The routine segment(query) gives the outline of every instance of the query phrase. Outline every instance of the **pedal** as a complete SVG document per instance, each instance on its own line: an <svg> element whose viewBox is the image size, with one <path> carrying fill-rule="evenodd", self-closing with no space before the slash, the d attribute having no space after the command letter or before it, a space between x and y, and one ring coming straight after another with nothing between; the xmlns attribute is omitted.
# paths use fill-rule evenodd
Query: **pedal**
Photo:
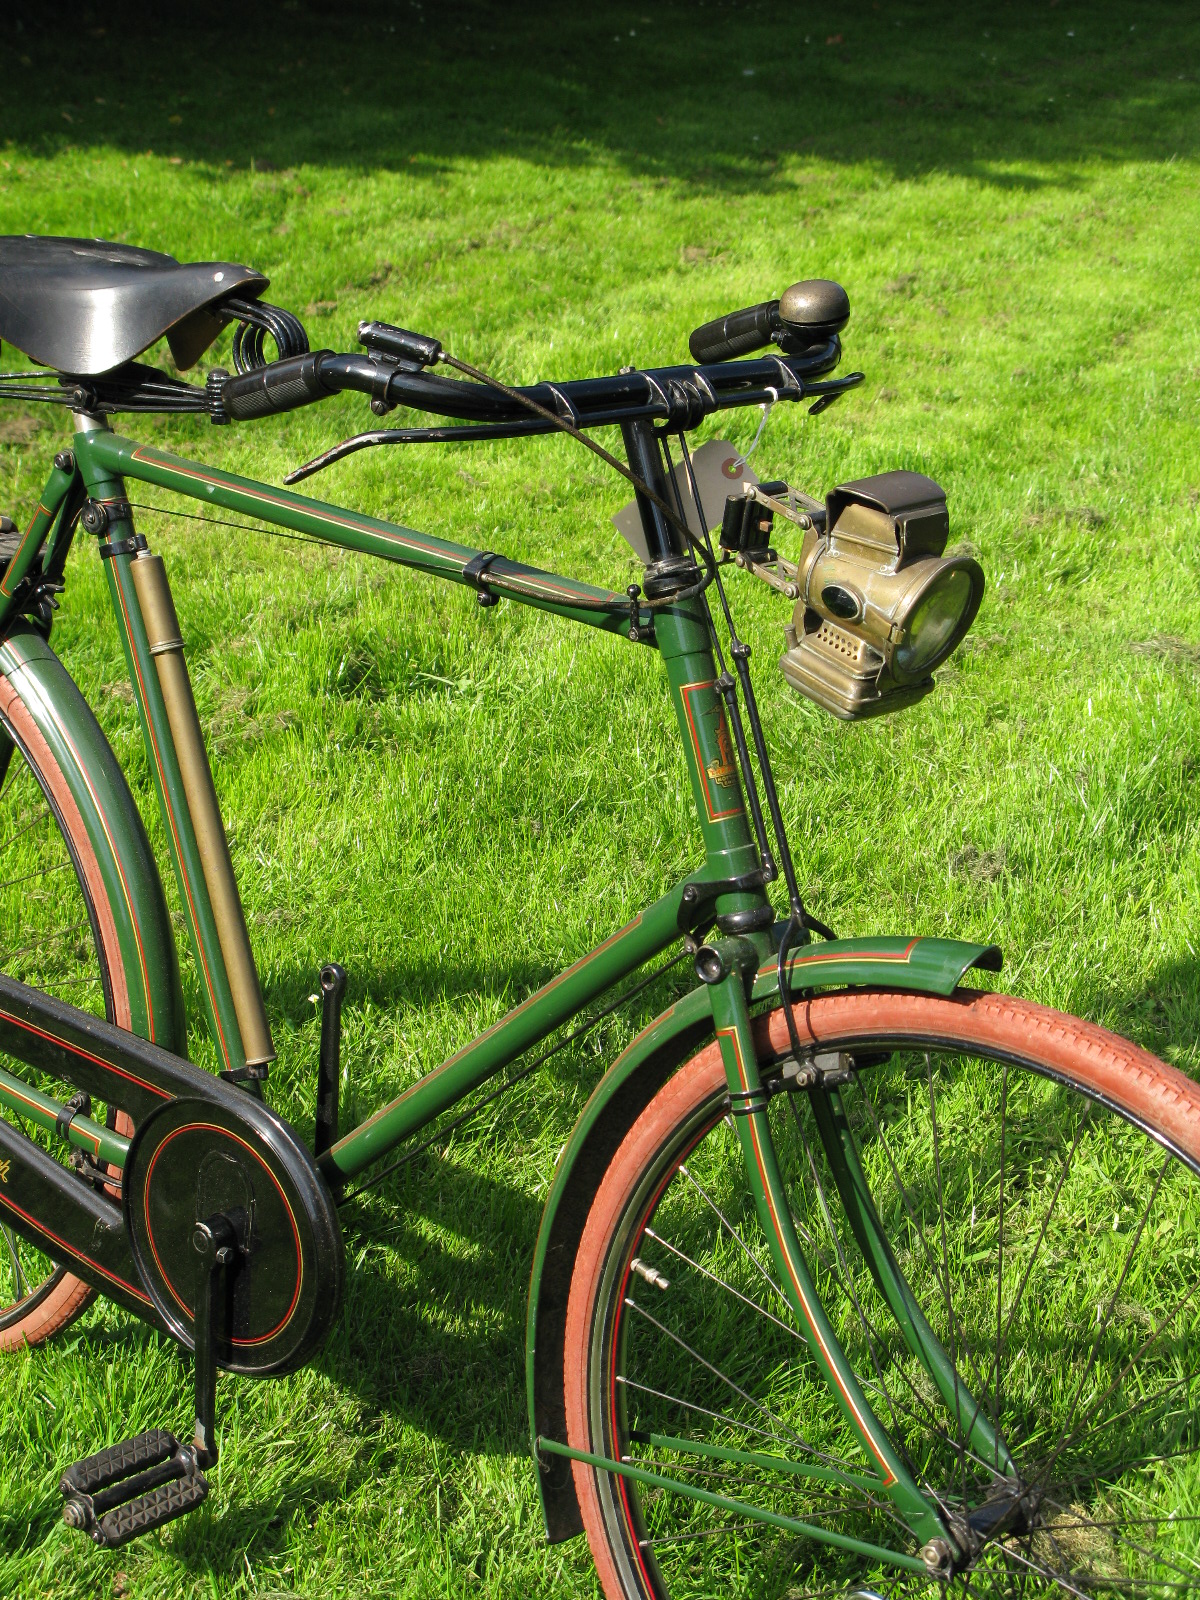
<svg viewBox="0 0 1200 1600"><path fill-rule="evenodd" d="M168 1430L153 1429L89 1456L67 1468L60 1482L65 1522L105 1548L113 1548L195 1509L208 1495L209 1485L203 1469L216 1463L215 1398L216 1394L215 1329L226 1325L229 1309L228 1271L240 1254L239 1235L245 1232L246 1215L236 1208L197 1222L192 1235L196 1274L195 1371L196 1424L192 1443L183 1446Z"/></svg>
<svg viewBox="0 0 1200 1600"><path fill-rule="evenodd" d="M84 1533L103 1548L116 1548L136 1536L190 1512L206 1498L210 1489L193 1446L183 1446L166 1430L150 1430L76 1462L64 1472L59 1486L64 1497L63 1517L69 1526Z"/></svg>

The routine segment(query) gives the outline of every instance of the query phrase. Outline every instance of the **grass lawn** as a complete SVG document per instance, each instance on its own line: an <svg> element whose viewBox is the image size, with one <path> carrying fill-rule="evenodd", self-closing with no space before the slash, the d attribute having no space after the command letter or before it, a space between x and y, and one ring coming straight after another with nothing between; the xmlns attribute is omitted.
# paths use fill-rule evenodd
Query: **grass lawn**
<svg viewBox="0 0 1200 1600"><path fill-rule="evenodd" d="M925 704L894 719L846 728L791 695L773 669L789 607L762 586L738 591L807 900L840 933L951 933L1004 946L1007 988L1102 1022L1200 1073L1200 793L1200 187L1200 19L1185 5L848 5L306 6L154 26L117 4L60 17L21 2L1 21L0 231L103 235L198 258L249 260L272 278L269 298L302 314L314 346L352 348L357 320L371 315L429 332L506 379L574 376L683 359L692 326L811 275L838 278L852 297L844 363L868 381L821 419L776 411L753 464L810 490L898 465L929 472L948 490L954 540L979 552L989 588L977 625ZM653 655L508 605L481 614L468 592L312 546L146 514L140 525L168 563L278 1050L271 1101L308 1129L317 1049L315 970L330 957L347 966L348 1116L364 1115L613 929L697 860L675 735ZM66 1462L140 1427L186 1424L190 1375L171 1347L111 1309L95 1309L59 1343L0 1365L0 1593L36 1596L586 1596L596 1592L584 1544L544 1545L527 1442L523 1378L524 1298L538 1215L556 1156L591 1086L659 997L529 1081L496 1116L429 1153L360 1208L347 1236L351 1278L342 1320L315 1366L275 1385L222 1381L218 1488L200 1513L113 1556L93 1552L59 1520L57 1478ZM637 574L610 521L625 487L568 439L360 454L310 485L316 495L619 588ZM162 835L98 560L78 549L54 637L120 755L159 848ZM149 420L138 436L268 481L363 425L367 407L350 399L241 429ZM57 412L0 415L0 509L27 519L63 431ZM747 412L721 425L745 447L758 419ZM184 965L192 1021L203 1027L193 973Z"/></svg>

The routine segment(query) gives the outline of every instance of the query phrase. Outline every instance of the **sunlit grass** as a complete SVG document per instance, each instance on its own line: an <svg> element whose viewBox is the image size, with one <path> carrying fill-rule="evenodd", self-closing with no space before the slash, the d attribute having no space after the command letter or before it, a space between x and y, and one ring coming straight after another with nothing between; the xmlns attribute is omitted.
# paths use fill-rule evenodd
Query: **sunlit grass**
<svg viewBox="0 0 1200 1600"><path fill-rule="evenodd" d="M1200 498L1196 22L1181 9L1064 4L1049 9L693 7L278 9L219 28L101 8L69 25L26 9L3 20L0 228L119 237L193 259L251 260L321 344L349 348L363 315L422 329L507 378L562 377L681 359L694 324L809 275L838 277L853 300L844 367L867 372L866 385L818 421L776 410L754 465L812 490L901 464L932 473L948 489L954 538L978 550L990 587L974 633L925 704L893 721L846 729L791 696L773 671L787 609L766 590L737 592L808 897L840 933L955 933L1002 944L1009 987L1119 1028L1192 1071L1197 1068L1197 750L1200 746ZM638 909L697 859L697 841L658 665L648 652L348 556L140 512L140 525L169 566L279 1054L271 1100L308 1130L317 1044L313 975L326 958L347 965L348 1115L364 1114ZM201 1513L112 1557L93 1552L58 1521L57 1475L68 1461L145 1424L186 1425L190 1377L174 1352L121 1315L100 1309L61 1344L0 1368L0 1590L20 1595L591 1595L585 1550L542 1543L523 1407L523 1308L536 1223L554 1160L586 1095L629 1031L613 1022L595 1043L523 1086L511 1107L389 1185L351 1228L348 1303L317 1366L279 1384L222 1383L218 1489ZM358 456L312 485L322 497L621 588L637 574L608 520L625 490L567 440ZM53 638L109 733L161 850L162 839L98 560L78 550ZM243 429L148 421L138 435L268 481L371 419L349 400ZM0 509L27 517L62 435L58 414L0 415ZM758 414L720 424L744 447Z"/></svg>

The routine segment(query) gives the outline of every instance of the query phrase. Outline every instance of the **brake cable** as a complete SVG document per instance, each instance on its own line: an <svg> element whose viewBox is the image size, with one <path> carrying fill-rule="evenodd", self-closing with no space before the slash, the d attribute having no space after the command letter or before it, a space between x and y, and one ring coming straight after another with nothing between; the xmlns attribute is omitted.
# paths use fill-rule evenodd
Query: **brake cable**
<svg viewBox="0 0 1200 1600"><path fill-rule="evenodd" d="M606 1018L631 1001L686 958L690 953L685 943L684 949L660 965L590 1018L493 1090L475 1105L467 1109L339 1199L339 1206L343 1205L382 1183L390 1175L473 1118L535 1071L558 1052L587 1035Z"/></svg>
<svg viewBox="0 0 1200 1600"><path fill-rule="evenodd" d="M720 571L712 572L730 636L730 649L747 712L789 901L789 916L777 950L777 986L792 1049L797 1061L803 1059L803 1047L791 1006L790 985L787 974L787 958L798 936L806 930L815 931L828 941L837 938L832 929L806 909L801 896L749 669L751 649L738 635ZM707 596L704 603L711 635L722 670L718 684L724 687L724 696L735 720L739 757L746 779L764 870L768 858L763 848L764 835L763 822L736 704L732 678L725 668ZM680 434L681 451L693 498L700 509L699 489L686 439ZM767 406L759 434L765 426Z"/></svg>
<svg viewBox="0 0 1200 1600"><path fill-rule="evenodd" d="M738 637L707 530L702 543L674 510L626 465L571 424L530 397L494 379L480 369L440 350L437 359L516 401L579 441L623 476L660 508L672 526L681 531L707 571L707 580L687 593L696 595L715 580L731 638L731 653L746 703L776 843L788 893L790 915L779 950L778 973L780 992L791 1042L798 1057L801 1053L800 1042L788 1000L785 970L787 955L798 933L809 928L827 938L835 937L831 929L807 911L800 894L749 673L749 648ZM775 868L769 853L762 850L766 834L739 719L735 711L740 760L753 800L752 807L764 868ZM702 527L705 522L690 454L681 428L681 449L692 495ZM773 404L766 406L754 444L759 443ZM710 608L705 601L710 633L720 652ZM662 603L674 603L682 597L677 595Z"/></svg>
<svg viewBox="0 0 1200 1600"><path fill-rule="evenodd" d="M480 369L441 350L438 356L439 360L523 406L583 445L616 471L658 508L671 526L685 538L694 555L701 559L707 574L702 584L657 602L643 598L640 603L650 608L656 605L672 604L701 592L715 576L717 563L711 552L696 536L666 501L637 474L617 457L591 439L572 423L520 391L501 382Z"/></svg>

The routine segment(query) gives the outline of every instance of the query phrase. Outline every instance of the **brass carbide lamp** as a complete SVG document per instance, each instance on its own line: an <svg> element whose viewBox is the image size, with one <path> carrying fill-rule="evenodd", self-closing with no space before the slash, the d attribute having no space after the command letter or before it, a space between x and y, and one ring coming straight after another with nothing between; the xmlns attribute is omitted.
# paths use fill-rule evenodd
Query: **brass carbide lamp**
<svg viewBox="0 0 1200 1600"><path fill-rule="evenodd" d="M984 592L984 574L977 560L965 555L943 557L950 529L945 494L934 480L912 471L896 471L840 485L827 496L822 528L815 516L804 540L796 577L799 594L780 667L790 685L841 719L856 720L897 710L921 700L934 686L932 671L952 653L974 621Z"/></svg>

